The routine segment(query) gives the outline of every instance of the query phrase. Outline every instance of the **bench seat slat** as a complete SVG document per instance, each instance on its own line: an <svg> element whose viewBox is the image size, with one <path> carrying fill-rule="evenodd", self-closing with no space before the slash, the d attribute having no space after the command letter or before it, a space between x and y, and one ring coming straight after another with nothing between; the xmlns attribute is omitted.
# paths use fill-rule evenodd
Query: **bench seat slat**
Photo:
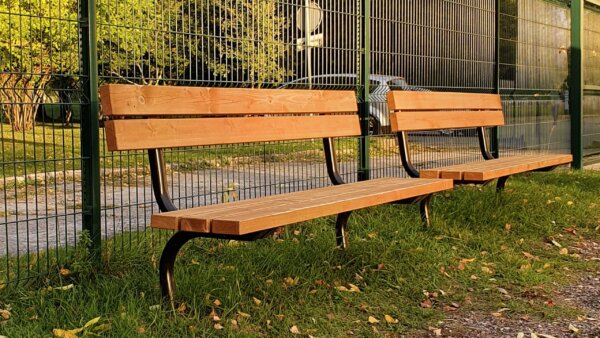
<svg viewBox="0 0 600 338"><path fill-rule="evenodd" d="M340 137L360 135L360 127L357 115L351 115L293 116L246 117L224 118L166 119L146 119L112 120L105 122L107 146L110 151L129 150L228 144L239 143L296 140L329 137Z"/></svg>
<svg viewBox="0 0 600 338"><path fill-rule="evenodd" d="M572 162L572 155L566 154L553 154L537 155L526 155L514 156L472 163L468 163L432 169L421 170L421 178L449 178L460 181L465 181L482 182L510 175L561 165L567 164Z"/></svg>
<svg viewBox="0 0 600 338"><path fill-rule="evenodd" d="M167 229L201 232L209 232L217 234L241 235L317 218L372 206L416 197L450 189L453 185L452 180L438 179L418 179L385 178L366 181L260 198L252 200L227 203L219 205L194 208L167 213L152 215L152 227Z"/></svg>

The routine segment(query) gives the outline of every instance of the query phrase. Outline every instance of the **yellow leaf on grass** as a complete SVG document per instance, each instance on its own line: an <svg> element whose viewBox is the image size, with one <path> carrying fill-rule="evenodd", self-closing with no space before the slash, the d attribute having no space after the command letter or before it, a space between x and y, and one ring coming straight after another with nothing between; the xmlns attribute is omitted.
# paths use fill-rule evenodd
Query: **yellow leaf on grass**
<svg viewBox="0 0 600 338"><path fill-rule="evenodd" d="M97 317L88 321L83 327L83 329L84 329L96 324L101 319L100 315L99 317Z"/></svg>
<svg viewBox="0 0 600 338"><path fill-rule="evenodd" d="M386 322L391 324L395 324L399 322L399 320L391 316L386 314L384 317L384 318Z"/></svg>
<svg viewBox="0 0 600 338"><path fill-rule="evenodd" d="M296 325L295 325L290 328L290 332L293 334L300 334L300 331Z"/></svg>
<svg viewBox="0 0 600 338"><path fill-rule="evenodd" d="M568 253L568 249L566 248L562 248L559 252L560 255L567 255Z"/></svg>
<svg viewBox="0 0 600 338"><path fill-rule="evenodd" d="M368 318L368 322L371 324L376 324L380 322L379 320L372 316L369 316Z"/></svg>
<svg viewBox="0 0 600 338"><path fill-rule="evenodd" d="M257 305L261 305L262 301L255 297L253 297L253 302Z"/></svg>
<svg viewBox="0 0 600 338"><path fill-rule="evenodd" d="M59 273L60 276L63 277L69 277L71 275L71 271L69 269L65 268L60 268Z"/></svg>
<svg viewBox="0 0 600 338"><path fill-rule="evenodd" d="M53 331L52 332L55 337L64 338L77 338L77 335L75 334L70 332L70 330L58 329L53 329Z"/></svg>
<svg viewBox="0 0 600 338"><path fill-rule="evenodd" d="M481 271L484 273L489 274L493 274L493 270L489 268L484 266L484 267L481 268Z"/></svg>

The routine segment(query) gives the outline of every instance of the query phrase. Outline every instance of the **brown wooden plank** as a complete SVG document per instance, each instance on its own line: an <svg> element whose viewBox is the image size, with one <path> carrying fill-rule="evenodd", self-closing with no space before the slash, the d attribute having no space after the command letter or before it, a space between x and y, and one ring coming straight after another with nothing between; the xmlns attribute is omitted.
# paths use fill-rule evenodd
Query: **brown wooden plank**
<svg viewBox="0 0 600 338"><path fill-rule="evenodd" d="M244 234L308 220L320 217L337 214L342 212L359 209L428 194L445 190L452 189L452 180L436 180L394 179L397 181L388 180L382 185L360 190L354 193L350 193L343 198L338 197L326 197L303 203L295 203L284 206L277 206L265 212L253 211L232 216L226 215L212 220L211 232L223 234ZM186 218L182 221L193 225L193 219ZM331 187L337 189L342 186Z"/></svg>
<svg viewBox="0 0 600 338"><path fill-rule="evenodd" d="M146 119L116 120L106 121L105 126L108 150L112 151L210 145L257 142L292 140L331 137L355 136L360 135L360 127L357 115L325 115L321 116L290 116L211 118L177 119Z"/></svg>
<svg viewBox="0 0 600 338"><path fill-rule="evenodd" d="M456 180L483 182L501 177L535 170L560 165L567 164L572 162L572 155L566 154L534 154L530 155L524 155L505 157L493 160L462 164L421 171L421 177L444 178L450 178Z"/></svg>
<svg viewBox="0 0 600 338"><path fill-rule="evenodd" d="M411 111L424 110L469 110L473 109L484 110L502 110L501 99L499 95L495 94L465 93L445 92L426 92L404 91L391 91L387 93L389 110L407 110Z"/></svg>
<svg viewBox="0 0 600 338"><path fill-rule="evenodd" d="M380 204L452 188L452 180L432 180L389 178L380 179L315 189L279 195L269 196L256 199L201 207L154 215L152 217L152 227L176 230L221 233L247 233L269 228L293 223L305 220L337 213L335 208L353 210L366 206ZM237 223L232 231L231 224L232 220ZM300 217L300 221L292 221ZM267 220L264 223L258 219ZM239 223L242 219L246 223ZM164 221L171 218L169 222Z"/></svg>
<svg viewBox="0 0 600 338"><path fill-rule="evenodd" d="M472 110L450 111L436 111L399 111L390 114L390 120L392 131L416 131L429 130L448 129L465 128L482 127L499 126L504 124L504 118L502 110L490 110L480 111Z"/></svg>
<svg viewBox="0 0 600 338"><path fill-rule="evenodd" d="M354 91L326 90L267 89L231 88L187 87L173 86L144 86L120 84L101 85L100 92L102 111L105 116L131 116L194 115L279 114L357 112L356 98Z"/></svg>

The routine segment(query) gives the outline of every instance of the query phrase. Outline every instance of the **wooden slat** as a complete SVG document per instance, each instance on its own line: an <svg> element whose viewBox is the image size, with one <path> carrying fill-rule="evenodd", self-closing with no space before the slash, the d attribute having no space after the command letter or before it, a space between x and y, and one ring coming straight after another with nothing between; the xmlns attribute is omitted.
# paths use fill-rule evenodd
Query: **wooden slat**
<svg viewBox="0 0 600 338"><path fill-rule="evenodd" d="M482 127L499 126L504 124L504 117L502 111L485 110L486 111L470 111L465 110L461 111L421 111L417 112L411 111L403 111L391 113L390 120L392 131L420 131L427 130L450 129L465 128Z"/></svg>
<svg viewBox="0 0 600 338"><path fill-rule="evenodd" d="M501 99L499 95L493 94L465 93L441 92L391 91L387 93L389 109L394 111L399 110L407 110L411 111L420 110L469 110L473 109L484 110L502 110Z"/></svg>
<svg viewBox="0 0 600 338"><path fill-rule="evenodd" d="M187 115L284 114L356 112L357 108L355 93L352 91L326 90L261 89L158 86L145 86L118 84L108 84L100 87L100 94L102 105L102 111L105 116L140 116Z"/></svg>
<svg viewBox="0 0 600 338"><path fill-rule="evenodd" d="M113 120L105 122L107 146L110 151L177 147L257 142L292 140L328 137L360 136L360 127L357 115L324 115L322 116L291 116L214 118Z"/></svg>
<svg viewBox="0 0 600 338"><path fill-rule="evenodd" d="M549 154L545 155L527 155L515 156L473 163L469 163L421 171L421 178L449 178L460 181L464 181L483 182L505 176L571 163L572 161L572 155L564 154Z"/></svg>
<svg viewBox="0 0 600 338"><path fill-rule="evenodd" d="M209 231L213 233L241 235L316 218L400 200L411 198L450 189L453 185L451 180L438 180L386 178L317 189L269 197L269 201L253 208L249 205L236 202L218 210L209 210L205 207L189 209L188 215L175 214L177 226L170 229L184 229L188 231ZM164 226L165 222L156 223L154 215L152 221L152 227ZM162 217L169 217L169 212Z"/></svg>

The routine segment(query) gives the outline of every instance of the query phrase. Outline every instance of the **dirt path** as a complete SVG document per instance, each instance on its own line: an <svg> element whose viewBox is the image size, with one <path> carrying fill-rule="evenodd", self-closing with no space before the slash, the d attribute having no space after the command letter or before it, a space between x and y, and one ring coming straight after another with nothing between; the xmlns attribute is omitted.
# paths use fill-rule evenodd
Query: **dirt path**
<svg viewBox="0 0 600 338"><path fill-rule="evenodd" d="M451 314L435 327L431 327L416 334L417 337L499 337L523 338L580 337L600 337L600 241L581 241L575 246L569 248L569 251L579 253L584 261L598 262L593 269L579 273L573 283L562 287L546 296L551 298L554 304L574 309L581 313L575 318L558 318L551 320L534 319L529 316L512 316L506 313L490 313L474 311L458 311Z"/></svg>

